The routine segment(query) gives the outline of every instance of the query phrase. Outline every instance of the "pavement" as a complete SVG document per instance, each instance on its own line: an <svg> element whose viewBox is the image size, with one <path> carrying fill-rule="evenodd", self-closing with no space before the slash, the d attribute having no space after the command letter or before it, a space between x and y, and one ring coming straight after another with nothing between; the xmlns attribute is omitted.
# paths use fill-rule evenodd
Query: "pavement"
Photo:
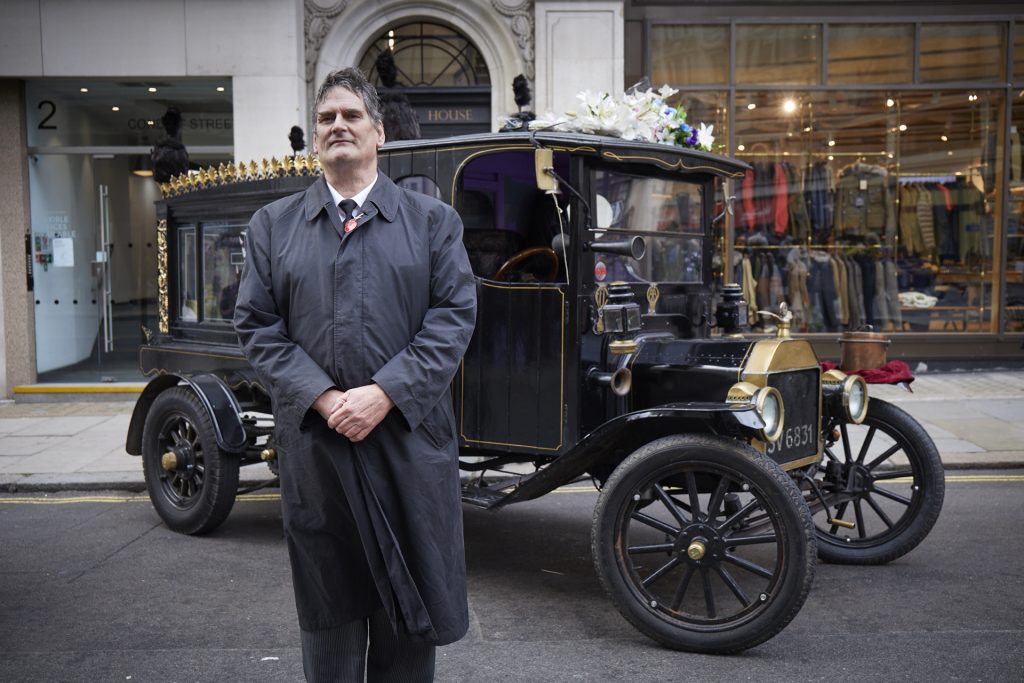
<svg viewBox="0 0 1024 683"><path fill-rule="evenodd" d="M43 402L0 402L0 491L120 490L141 491L145 489L141 458L127 454L124 443L135 400L90 401L84 396L75 401ZM871 395L898 405L919 421L932 436L946 469L1024 468L1024 369L992 371L918 372L912 393L895 386L870 385ZM242 482L257 483L273 478L266 466L258 465L241 469Z"/></svg>

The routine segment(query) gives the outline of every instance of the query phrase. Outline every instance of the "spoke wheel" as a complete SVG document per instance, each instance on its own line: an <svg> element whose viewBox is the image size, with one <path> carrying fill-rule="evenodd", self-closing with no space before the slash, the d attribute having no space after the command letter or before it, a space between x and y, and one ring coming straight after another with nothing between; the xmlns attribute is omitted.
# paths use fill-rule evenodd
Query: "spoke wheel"
<svg viewBox="0 0 1024 683"><path fill-rule="evenodd" d="M883 564L904 555L918 545L928 534L938 518L944 498L944 471L939 455L931 438L919 423L899 408L882 400L871 399L865 423L836 425L838 440L826 439L825 458L819 467L818 484L829 504L828 512L815 505L814 519L818 538L818 554L823 560L843 564ZM831 522L835 518L854 525L852 529Z"/></svg>
<svg viewBox="0 0 1024 683"><path fill-rule="evenodd" d="M181 533L198 534L210 531L223 522L232 508L238 485L239 460L218 448L210 415L192 391L185 387L175 387L162 393L154 400L146 419L143 437L143 463L147 489L155 509L168 527Z"/></svg>
<svg viewBox="0 0 1024 683"><path fill-rule="evenodd" d="M737 652L764 642L782 630L799 611L812 584L815 538L809 512L794 482L774 463L744 444L703 434L661 438L631 454L609 477L596 506L592 531L592 548L599 579L619 610L638 630L670 648L707 653Z"/></svg>

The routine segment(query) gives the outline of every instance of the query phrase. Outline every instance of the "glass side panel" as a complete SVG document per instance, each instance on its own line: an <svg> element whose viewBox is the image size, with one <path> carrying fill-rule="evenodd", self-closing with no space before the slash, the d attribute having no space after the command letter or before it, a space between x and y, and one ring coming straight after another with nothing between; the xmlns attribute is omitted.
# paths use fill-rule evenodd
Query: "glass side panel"
<svg viewBox="0 0 1024 683"><path fill-rule="evenodd" d="M816 24L741 25L736 25L736 82L743 84L818 84L820 80L820 64L821 54L820 26Z"/></svg>
<svg viewBox="0 0 1024 683"><path fill-rule="evenodd" d="M1009 197L1007 228L1007 258L1005 316L1006 331L1017 332L1024 331L1024 159L1022 133L1024 133L1024 90L1017 89L1013 94L1011 126L1009 132L1010 169L1008 181Z"/></svg>
<svg viewBox="0 0 1024 683"><path fill-rule="evenodd" d="M836 84L910 83L913 79L914 26L910 24L833 24L828 26L828 83Z"/></svg>
<svg viewBox="0 0 1024 683"><path fill-rule="evenodd" d="M246 226L238 224L228 224L220 225L207 223L203 225L203 320L209 322L232 322L243 259L243 246L242 235Z"/></svg>
<svg viewBox="0 0 1024 683"><path fill-rule="evenodd" d="M184 322L198 322L198 282L196 240L196 229L192 227L183 227L178 230L178 289L177 306L178 320Z"/></svg>

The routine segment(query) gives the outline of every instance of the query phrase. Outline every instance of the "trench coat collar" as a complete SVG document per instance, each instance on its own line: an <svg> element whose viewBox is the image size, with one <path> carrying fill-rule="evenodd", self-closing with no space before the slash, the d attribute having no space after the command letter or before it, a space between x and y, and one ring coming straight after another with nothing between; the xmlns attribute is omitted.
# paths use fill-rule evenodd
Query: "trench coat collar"
<svg viewBox="0 0 1024 683"><path fill-rule="evenodd" d="M399 188L383 173L379 171L377 181L371 190L364 204L373 204L382 217L391 222L396 218L400 195ZM335 206L325 177L321 175L306 191L305 204L305 217L307 221L312 221L320 211ZM328 215L333 217L338 211L328 211Z"/></svg>

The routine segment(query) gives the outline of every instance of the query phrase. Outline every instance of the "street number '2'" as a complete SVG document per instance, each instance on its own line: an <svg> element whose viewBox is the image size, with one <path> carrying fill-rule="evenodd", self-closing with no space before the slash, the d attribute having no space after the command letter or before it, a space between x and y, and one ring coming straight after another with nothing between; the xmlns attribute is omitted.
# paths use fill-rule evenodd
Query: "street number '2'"
<svg viewBox="0 0 1024 683"><path fill-rule="evenodd" d="M44 100L39 102L38 109L42 110L45 106L49 106L50 110L48 114L40 121L38 128L42 130L57 130L57 125L47 125L47 122L54 116L56 109L55 103L49 100Z"/></svg>

